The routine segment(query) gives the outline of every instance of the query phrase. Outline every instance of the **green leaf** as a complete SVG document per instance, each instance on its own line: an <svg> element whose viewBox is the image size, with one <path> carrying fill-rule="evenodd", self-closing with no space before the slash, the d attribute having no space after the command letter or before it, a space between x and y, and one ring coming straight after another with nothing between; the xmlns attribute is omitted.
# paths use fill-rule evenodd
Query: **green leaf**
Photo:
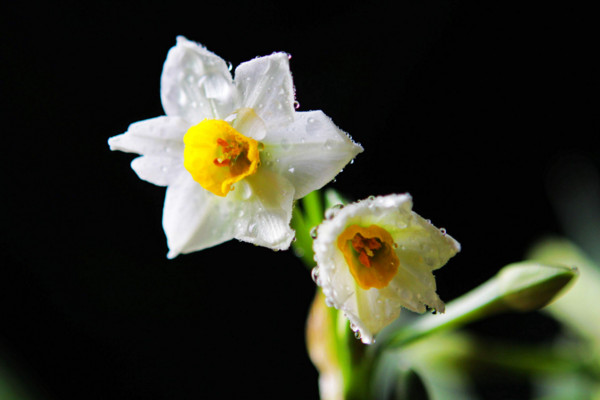
<svg viewBox="0 0 600 400"><path fill-rule="evenodd" d="M532 262L522 262L505 266L490 280L466 294L447 304L445 314L439 315L426 315L400 326L396 323L389 326L379 335L375 348L377 352L393 348L400 348L429 335L444 330L455 329L475 320L503 312L512 311L532 311L545 306L557 298L562 291L578 276L577 268L544 265Z"/></svg>
<svg viewBox="0 0 600 400"><path fill-rule="evenodd" d="M600 293L600 267L584 254L582 250L569 240L558 238L548 238L537 243L530 251L528 256L540 262L568 265L576 265L581 274L582 279L558 301L543 310L563 323L579 335L588 340L596 346L600 354L600 304L597 297Z"/></svg>

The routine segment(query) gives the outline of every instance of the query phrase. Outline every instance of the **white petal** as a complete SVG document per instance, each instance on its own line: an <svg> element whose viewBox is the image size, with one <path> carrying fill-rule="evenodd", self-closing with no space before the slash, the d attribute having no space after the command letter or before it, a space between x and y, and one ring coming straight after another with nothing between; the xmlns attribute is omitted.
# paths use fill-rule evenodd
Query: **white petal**
<svg viewBox="0 0 600 400"><path fill-rule="evenodd" d="M236 90L229 71L225 61L202 46L179 36L176 45L169 50L163 69L161 80L161 100L166 114L170 116L181 116L193 125L207 118L223 119L236 108Z"/></svg>
<svg viewBox="0 0 600 400"><path fill-rule="evenodd" d="M235 82L241 97L240 103L242 107L253 108L269 127L293 120L294 110L294 91L292 78L289 66L289 56L284 53L275 53L269 56L257 58L239 65L235 71Z"/></svg>
<svg viewBox="0 0 600 400"><path fill-rule="evenodd" d="M137 122L130 125L125 133L110 138L108 142L111 150L117 150L146 155L150 154L177 157L181 157L184 148L183 137L190 125L183 118L163 116Z"/></svg>
<svg viewBox="0 0 600 400"><path fill-rule="evenodd" d="M373 342L373 336L386 326L392 322L400 315L401 309L400 305L391 298L387 298L381 295L380 291L374 288L366 290L358 288L357 294L354 298L356 304L349 304L345 305L346 310L346 315L352 324L354 324L361 333L361 340L365 343L369 344Z"/></svg>
<svg viewBox="0 0 600 400"><path fill-rule="evenodd" d="M204 189L187 174L180 174L177 180L169 185L167 189L163 214L163 226L167 239L169 250L168 257L173 258L180 254L201 250L224 242L234 237L234 226L232 222L233 214L230 203Z"/></svg>
<svg viewBox="0 0 600 400"><path fill-rule="evenodd" d="M262 141L266 135L267 129L263 120L257 115L253 109L249 108L241 108L229 116L227 120L232 126L236 130L246 136L254 139L258 141Z"/></svg>
<svg viewBox="0 0 600 400"><path fill-rule="evenodd" d="M238 212L243 212L236 224L237 229L235 237L241 240L276 250L285 250L290 246L294 233L290 226L292 212L294 187L283 178L267 170L261 169L258 173L247 178L233 191L246 200L231 199L242 206Z"/></svg>
<svg viewBox="0 0 600 400"><path fill-rule="evenodd" d="M131 163L132 168L141 179L159 186L167 186L178 179L181 174L188 174L183 165L183 157L172 157L164 155L146 155L134 159Z"/></svg>
<svg viewBox="0 0 600 400"><path fill-rule="evenodd" d="M265 147L263 163L278 173L286 177L296 188L295 199L300 198L311 192L320 188L330 181L359 153L363 151L363 147L354 142L346 133L341 130L321 111L311 111L309 112L297 112L293 123L276 129L270 130L264 140Z"/></svg>

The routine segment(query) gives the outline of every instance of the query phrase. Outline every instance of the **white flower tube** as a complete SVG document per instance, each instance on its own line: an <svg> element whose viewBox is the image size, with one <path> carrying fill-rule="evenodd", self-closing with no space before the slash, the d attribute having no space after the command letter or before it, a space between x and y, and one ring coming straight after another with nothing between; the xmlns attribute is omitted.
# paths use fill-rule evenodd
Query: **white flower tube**
<svg viewBox="0 0 600 400"><path fill-rule="evenodd" d="M203 47L180 36L176 45L168 52L161 79L161 99L166 115L132 124L125 133L109 139L110 149L141 154L131 165L140 178L167 188L163 216L163 224L169 247L168 258L210 247L234 238L278 250L288 248L294 235L290 225L293 202L328 183L363 149L320 111L296 112L294 90L287 53L276 53L246 62L237 67L233 79L225 61Z"/></svg>
<svg viewBox="0 0 600 400"><path fill-rule="evenodd" d="M313 245L317 267L317 282L322 288L327 304L341 310L350 321L364 343L372 343L374 335L398 317L402 306L419 314L426 311L426 306L438 312L444 312L444 304L436 293L436 283L432 271L441 267L460 250L460 243L412 211L412 199L409 194L374 197L344 206L332 217L325 220L319 227Z"/></svg>

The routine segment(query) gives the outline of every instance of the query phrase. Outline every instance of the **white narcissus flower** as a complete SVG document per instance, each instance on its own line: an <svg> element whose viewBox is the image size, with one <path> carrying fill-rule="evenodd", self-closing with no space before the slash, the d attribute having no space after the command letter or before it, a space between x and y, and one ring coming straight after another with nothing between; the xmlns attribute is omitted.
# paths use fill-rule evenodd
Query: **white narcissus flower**
<svg viewBox="0 0 600 400"><path fill-rule="evenodd" d="M372 343L374 335L398 317L402 306L419 314L426 311L426 306L439 312L444 312L444 304L436 293L436 284L432 271L441 267L460 250L460 243L412 211L412 198L409 194L374 197L344 206L332 217L324 221L318 228L313 247L317 264L317 282L322 288L327 304L341 310L360 334L363 343Z"/></svg>
<svg viewBox="0 0 600 400"><path fill-rule="evenodd" d="M290 71L288 54L278 53L254 59L237 66L233 79L225 61L198 44L178 36L176 45L168 52L161 79L161 99L166 115L131 124L125 133L109 139L110 149L141 154L131 165L140 178L160 186L167 186L163 217L163 224L169 248L168 258L210 247L234 238L278 250L288 248L294 236L290 223L294 201L323 186L335 177L362 149L321 111L296 112L294 88Z"/></svg>

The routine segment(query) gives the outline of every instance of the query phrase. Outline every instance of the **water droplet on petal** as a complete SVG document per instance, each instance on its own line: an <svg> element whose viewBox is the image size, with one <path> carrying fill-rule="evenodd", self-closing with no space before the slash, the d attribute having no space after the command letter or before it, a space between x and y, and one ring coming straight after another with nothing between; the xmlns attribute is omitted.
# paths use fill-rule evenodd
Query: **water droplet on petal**
<svg viewBox="0 0 600 400"><path fill-rule="evenodd" d="M318 227L316 226L310 230L310 234L311 238L316 239L318 235Z"/></svg>
<svg viewBox="0 0 600 400"><path fill-rule="evenodd" d="M288 169L288 172L293 173L295 172L295 168L293 167L292 167Z"/></svg>
<svg viewBox="0 0 600 400"><path fill-rule="evenodd" d="M243 182L240 188L240 194L242 198L242 199L246 200L250 198L253 192L251 187L250 185L246 183L245 185Z"/></svg>
<svg viewBox="0 0 600 400"><path fill-rule="evenodd" d="M311 270L311 277L314 282L318 284L319 272L319 266L315 267Z"/></svg>
<svg viewBox="0 0 600 400"><path fill-rule="evenodd" d="M229 71L232 71L233 67L232 63L230 62L229 61L227 67Z"/></svg>
<svg viewBox="0 0 600 400"><path fill-rule="evenodd" d="M446 229L444 228L440 228L440 231L443 236L446 236L447 232L446 234Z"/></svg>
<svg viewBox="0 0 600 400"><path fill-rule="evenodd" d="M344 206L341 204L337 204L329 208L325 211L325 218L327 219L331 219L335 217Z"/></svg>
<svg viewBox="0 0 600 400"><path fill-rule="evenodd" d="M298 101L294 101L293 105L294 107L294 109L298 110L300 107L300 103Z"/></svg>
<svg viewBox="0 0 600 400"><path fill-rule="evenodd" d="M362 336L360 331L358 329L355 333L355 338L357 339L361 339Z"/></svg>
<svg viewBox="0 0 600 400"><path fill-rule="evenodd" d="M357 325L353 323L350 323L350 328L353 332L357 332L359 329Z"/></svg>

